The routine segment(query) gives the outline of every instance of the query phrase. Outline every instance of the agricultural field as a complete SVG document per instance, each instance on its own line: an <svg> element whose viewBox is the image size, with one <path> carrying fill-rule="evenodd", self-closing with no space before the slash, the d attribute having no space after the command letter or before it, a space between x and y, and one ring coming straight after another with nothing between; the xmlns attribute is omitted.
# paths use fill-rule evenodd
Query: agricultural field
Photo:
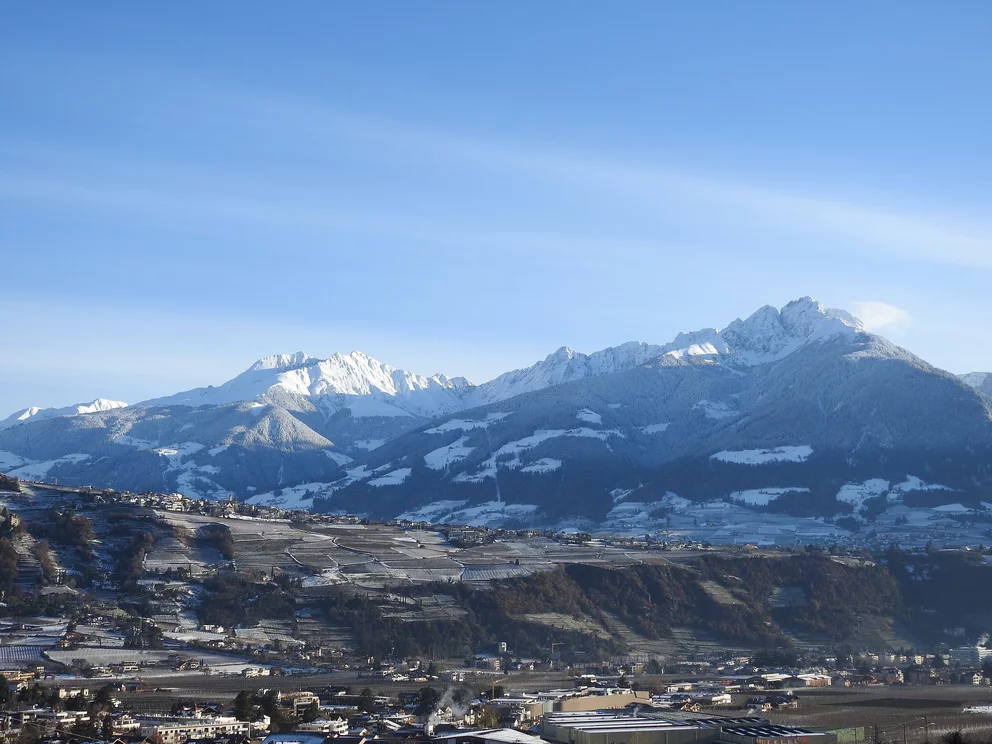
<svg viewBox="0 0 992 744"><path fill-rule="evenodd" d="M992 730L992 714L965 712L966 707L988 705L992 700L992 691L988 687L968 685L936 685L919 687L899 685L855 688L830 687L799 691L800 704L798 709L776 711L768 714L773 723L784 725L828 729L864 727L860 741L876 741L886 744L916 743L936 740L942 735L958 730L987 737ZM746 696L740 696L742 703Z"/></svg>

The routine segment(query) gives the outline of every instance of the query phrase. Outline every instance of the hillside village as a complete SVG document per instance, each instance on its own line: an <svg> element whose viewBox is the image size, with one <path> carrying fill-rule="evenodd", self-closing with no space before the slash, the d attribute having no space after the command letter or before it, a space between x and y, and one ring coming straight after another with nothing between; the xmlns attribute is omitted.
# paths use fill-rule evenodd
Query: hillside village
<svg viewBox="0 0 992 744"><path fill-rule="evenodd" d="M861 647L814 637L763 650L725 623L650 636L637 616L581 615L586 598L559 596L559 611L523 611L527 619L489 628L484 617L473 618L473 646L439 636L478 612L502 612L500 602L532 603L506 588L528 580L515 591L564 591L588 569L685 571L697 561L791 560L753 546L728 549L688 542L390 522L282 510L277 507L188 499L178 494L125 493L7 481L2 500L3 545L11 545L0 624L0 668L7 690L0 732L10 742L242 742L264 738L270 743L426 739L484 742L572 741L596 730L636 731L644 742L677 730L736 744L802 736L832 744L834 735L788 725L788 716L799 716L806 695L827 691L920 688L988 690L992 679L992 644L974 628L948 628L923 651L910 651L906 630L863 617L874 629ZM838 549L823 556L840 571L874 571L871 554ZM714 606L732 612L740 603L733 589L710 579L694 582ZM991 718L980 697L954 710L975 725ZM794 610L803 592L787 587L775 590L776 613ZM913 567L913 553L890 556L891 569ZM366 628L349 623L351 605L369 613ZM977 551L969 566L986 565L988 557ZM501 627L510 641L488 641ZM458 586L474 588L459 600Z"/></svg>

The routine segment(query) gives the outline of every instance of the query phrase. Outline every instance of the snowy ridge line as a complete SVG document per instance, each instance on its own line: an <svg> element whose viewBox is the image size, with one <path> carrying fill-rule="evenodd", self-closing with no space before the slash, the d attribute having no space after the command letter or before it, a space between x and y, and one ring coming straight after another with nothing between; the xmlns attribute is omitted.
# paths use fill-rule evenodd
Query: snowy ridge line
<svg viewBox="0 0 992 744"><path fill-rule="evenodd" d="M428 419L503 400L570 381L627 370L664 358L682 362L752 366L778 361L808 344L865 331L862 323L844 311L827 309L807 296L789 303L779 310L767 305L744 320L736 319L722 330L706 329L680 334L669 343L659 345L633 341L585 355L565 346L530 367L508 372L478 386L461 377L425 376L392 367L361 352L337 353L322 359L300 352L274 355L260 359L241 374L217 386L202 387L140 402L141 407L219 405L238 402L277 400L282 394L315 400L326 414L347 408L357 417L415 416ZM126 406L123 402L101 399L60 409L26 408L0 421L0 429L28 420L63 415L79 415Z"/></svg>

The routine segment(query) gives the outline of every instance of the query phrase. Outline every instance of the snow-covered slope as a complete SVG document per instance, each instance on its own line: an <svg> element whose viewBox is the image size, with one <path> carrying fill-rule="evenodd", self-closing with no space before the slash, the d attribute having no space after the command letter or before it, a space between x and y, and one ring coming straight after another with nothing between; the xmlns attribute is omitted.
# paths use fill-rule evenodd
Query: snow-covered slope
<svg viewBox="0 0 992 744"><path fill-rule="evenodd" d="M117 409L126 407L128 404L124 402L99 398L89 403L83 403L64 407L48 408L30 407L16 412L0 421L0 429L27 422L36 421L57 417L74 416Z"/></svg>
<svg viewBox="0 0 992 744"><path fill-rule="evenodd" d="M992 399L992 373L984 372L973 372L961 376L962 381Z"/></svg>
<svg viewBox="0 0 992 744"><path fill-rule="evenodd" d="M664 352L664 347L645 343L629 342L618 346L609 348L590 354L583 354L566 346L562 347L545 359L529 367L505 373L492 380L477 387L467 396L466 403L470 405L483 405L548 387L589 377L614 373L635 367L661 356Z"/></svg>

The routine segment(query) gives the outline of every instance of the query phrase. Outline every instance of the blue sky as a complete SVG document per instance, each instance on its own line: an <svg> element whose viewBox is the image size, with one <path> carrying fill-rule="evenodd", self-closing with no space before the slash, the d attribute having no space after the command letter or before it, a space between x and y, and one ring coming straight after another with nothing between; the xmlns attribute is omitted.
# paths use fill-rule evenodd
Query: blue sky
<svg viewBox="0 0 992 744"><path fill-rule="evenodd" d="M525 365L566 344L586 352L632 339L665 342L682 330L725 325L736 317L804 295L860 313L870 325L939 366L958 372L992 368L987 332L992 274L992 5L985 2L753 3L327 3L8 3L0 29L0 311L0 415L27 405L63 405L103 396L132 401L230 378L263 354L301 350L320 356L356 348L399 367L483 379Z"/></svg>

